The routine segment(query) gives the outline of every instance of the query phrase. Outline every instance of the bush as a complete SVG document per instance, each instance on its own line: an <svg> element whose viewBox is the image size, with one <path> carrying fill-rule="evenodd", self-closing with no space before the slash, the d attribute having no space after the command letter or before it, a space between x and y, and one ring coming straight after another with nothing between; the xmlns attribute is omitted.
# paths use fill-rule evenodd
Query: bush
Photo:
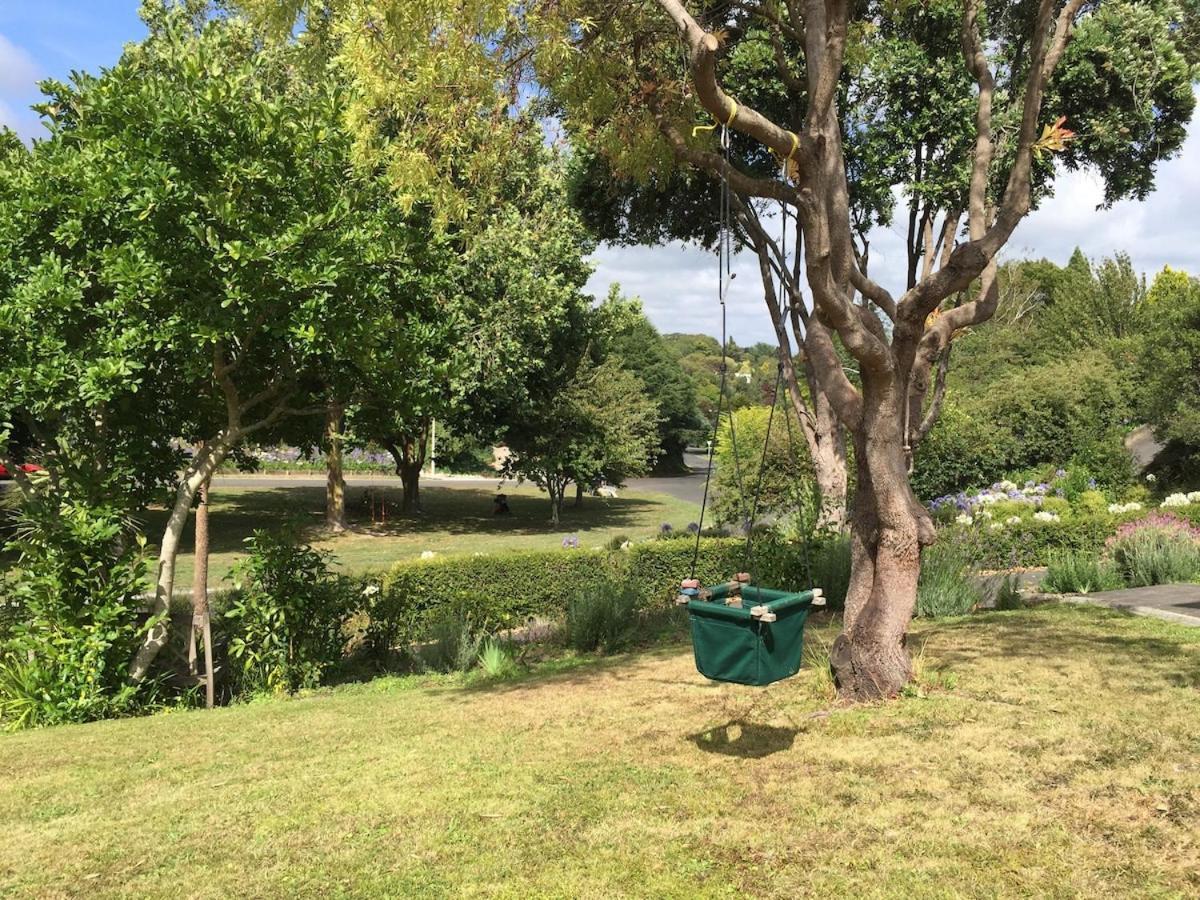
<svg viewBox="0 0 1200 900"><path fill-rule="evenodd" d="M578 651L589 652L600 650L610 653L625 649L634 639L638 626L638 612L642 598L630 585L613 580L603 580L579 589L568 602L566 614L566 638L569 645Z"/></svg>
<svg viewBox="0 0 1200 900"><path fill-rule="evenodd" d="M1170 514L1156 513L1141 520L1123 525L1106 545L1115 566L1129 586L1134 587L1194 581L1200 576L1200 530L1185 519Z"/></svg>
<svg viewBox="0 0 1200 900"><path fill-rule="evenodd" d="M915 457L911 485L918 498L928 499L967 490L973 486L992 483L1008 468L1004 447L1004 436L994 423L947 399L939 420L928 436L923 440Z"/></svg>
<svg viewBox="0 0 1200 900"><path fill-rule="evenodd" d="M1119 589L1125 585L1120 574L1111 562L1090 551L1059 552L1052 552L1048 561L1048 570L1042 586L1050 592L1087 594L1092 592Z"/></svg>
<svg viewBox="0 0 1200 900"><path fill-rule="evenodd" d="M18 528L13 544L20 554L17 565L21 577L7 582L9 621L5 626L7 635L0 649L0 724L11 729L92 720L127 714L152 701L158 686L152 682L134 686L127 683L127 668L148 627L140 598L147 577L143 538L134 534L132 524L120 509L77 500L66 486L46 484L29 496L17 516Z"/></svg>
<svg viewBox="0 0 1200 900"><path fill-rule="evenodd" d="M917 615L924 617L938 617L964 615L976 608L982 600L982 590L975 577L975 570L969 543L951 539L940 542L927 549L923 555L918 588Z"/></svg>
<svg viewBox="0 0 1200 900"><path fill-rule="evenodd" d="M479 667L489 679L502 679L511 677L517 673L518 666L506 644L494 638L486 638L483 643L478 656Z"/></svg>
<svg viewBox="0 0 1200 900"><path fill-rule="evenodd" d="M677 593L680 579L691 573L695 539L654 540L633 545L625 551L537 551L398 562L379 585L365 588L368 640L379 662L387 664L394 650L421 639L422 627L439 608L464 603L474 627L484 634L520 625L533 618L562 619L566 614L569 601L582 590L609 583L624 585L637 596L639 609L649 610L670 605ZM767 536L755 541L753 567L757 582L784 590L799 590L808 586L810 578L803 545ZM746 542L735 538L702 538L694 574L705 584L719 583L746 567ZM468 597L462 589L465 584L471 586Z"/></svg>
<svg viewBox="0 0 1200 900"><path fill-rule="evenodd" d="M292 536L258 531L246 541L249 555L239 562L231 575L235 587L223 616L229 635L228 653L239 693L284 692L318 686L329 669L341 662L345 641L342 627L352 611L350 581L330 573L330 556L296 542Z"/></svg>
<svg viewBox="0 0 1200 900"><path fill-rule="evenodd" d="M421 645L416 658L422 668L443 673L468 671L475 666L487 636L472 621L471 610L479 605L470 594L462 594L452 603L435 611L420 634Z"/></svg>
<svg viewBox="0 0 1200 900"><path fill-rule="evenodd" d="M851 547L849 535L837 535L828 538L813 549L812 565L813 567L812 584L823 589L827 604L832 609L840 609L844 606L850 578L851 562Z"/></svg>

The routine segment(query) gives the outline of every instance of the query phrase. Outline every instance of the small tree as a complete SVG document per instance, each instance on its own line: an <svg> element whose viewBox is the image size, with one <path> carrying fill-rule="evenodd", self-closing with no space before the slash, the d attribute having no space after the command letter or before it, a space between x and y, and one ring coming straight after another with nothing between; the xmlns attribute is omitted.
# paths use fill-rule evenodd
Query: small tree
<svg viewBox="0 0 1200 900"><path fill-rule="evenodd" d="M548 492L551 503L551 524L559 524L566 488L572 483L584 488L602 479L618 485L628 478L647 473L658 451L658 407L647 395L644 384L624 366L620 358L611 357L598 364L586 358L566 386L544 405L531 406L508 431L508 445L511 451L506 472L529 478Z"/></svg>

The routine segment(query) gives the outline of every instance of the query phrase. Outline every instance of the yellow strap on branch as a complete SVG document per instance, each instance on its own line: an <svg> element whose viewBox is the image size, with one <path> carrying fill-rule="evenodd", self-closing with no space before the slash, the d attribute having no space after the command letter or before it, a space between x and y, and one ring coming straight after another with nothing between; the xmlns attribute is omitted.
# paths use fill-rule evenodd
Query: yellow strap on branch
<svg viewBox="0 0 1200 900"><path fill-rule="evenodd" d="M737 102L731 100L732 104L732 109L727 120L724 124L726 128L731 127L736 117L739 108ZM714 124L705 126L695 126L692 130L692 136L695 137L698 133L703 132L713 131L719 126Z"/></svg>

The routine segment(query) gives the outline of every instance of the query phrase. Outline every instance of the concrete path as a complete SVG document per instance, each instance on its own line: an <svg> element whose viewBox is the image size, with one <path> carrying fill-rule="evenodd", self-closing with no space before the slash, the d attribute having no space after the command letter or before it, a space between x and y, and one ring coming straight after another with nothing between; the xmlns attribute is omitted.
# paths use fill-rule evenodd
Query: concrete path
<svg viewBox="0 0 1200 900"><path fill-rule="evenodd" d="M1102 592L1084 595L1069 595L1063 598L1069 602L1096 604L1127 611L1140 615L1155 617L1182 624L1200 627L1200 585L1190 584L1176 584Z"/></svg>

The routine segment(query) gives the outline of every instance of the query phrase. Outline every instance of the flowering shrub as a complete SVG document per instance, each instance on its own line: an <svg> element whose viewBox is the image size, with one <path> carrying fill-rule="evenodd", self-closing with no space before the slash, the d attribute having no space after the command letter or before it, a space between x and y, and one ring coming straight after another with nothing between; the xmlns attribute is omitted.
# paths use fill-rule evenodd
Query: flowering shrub
<svg viewBox="0 0 1200 900"><path fill-rule="evenodd" d="M1166 497L1161 503L1161 507L1166 508L1174 508L1183 507L1195 504L1200 504L1200 490L1188 493L1173 493Z"/></svg>
<svg viewBox="0 0 1200 900"><path fill-rule="evenodd" d="M1192 581L1200 576L1200 529L1187 520L1169 513L1153 513L1138 521L1126 523L1118 528L1116 534L1107 541L1105 549L1127 584L1133 587Z"/></svg>
<svg viewBox="0 0 1200 900"><path fill-rule="evenodd" d="M1061 521L1061 517L1055 513L1043 510L1038 510L1033 517L1036 521L1051 523L1056 523Z"/></svg>
<svg viewBox="0 0 1200 900"><path fill-rule="evenodd" d="M1112 514L1120 515L1143 510L1143 504L1139 502L1133 501L1126 503L1112 503L1107 506L1107 511Z"/></svg>

